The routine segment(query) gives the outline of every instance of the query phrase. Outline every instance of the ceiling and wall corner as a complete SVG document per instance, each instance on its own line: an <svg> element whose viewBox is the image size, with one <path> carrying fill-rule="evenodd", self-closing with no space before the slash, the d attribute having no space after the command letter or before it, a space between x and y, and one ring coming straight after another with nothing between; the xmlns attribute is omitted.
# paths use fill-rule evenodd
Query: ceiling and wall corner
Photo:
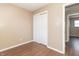
<svg viewBox="0 0 79 59"><path fill-rule="evenodd" d="M28 10L32 12L38 9L47 5L49 4L47 3L16 3L12 4L15 5Z"/></svg>

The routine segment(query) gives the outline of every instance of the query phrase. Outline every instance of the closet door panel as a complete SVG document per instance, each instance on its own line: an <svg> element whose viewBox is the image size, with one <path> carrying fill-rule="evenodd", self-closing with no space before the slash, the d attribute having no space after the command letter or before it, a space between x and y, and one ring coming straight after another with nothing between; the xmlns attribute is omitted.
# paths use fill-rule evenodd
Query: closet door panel
<svg viewBox="0 0 79 59"><path fill-rule="evenodd" d="M48 35L48 25L47 21L48 17L47 19L48 16L47 13L41 14L43 13L38 13L40 14L35 14L33 18L33 37L34 41L47 45Z"/></svg>

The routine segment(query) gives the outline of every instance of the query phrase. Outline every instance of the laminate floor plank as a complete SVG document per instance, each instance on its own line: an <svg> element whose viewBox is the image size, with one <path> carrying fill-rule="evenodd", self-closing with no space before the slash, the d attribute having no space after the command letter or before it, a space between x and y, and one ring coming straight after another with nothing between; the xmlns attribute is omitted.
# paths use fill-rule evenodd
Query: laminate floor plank
<svg viewBox="0 0 79 59"><path fill-rule="evenodd" d="M60 53L55 51L48 48L44 45L39 43L34 42L30 42L30 43L25 44L18 47L13 48L6 51L0 52L0 56L62 56L64 55Z"/></svg>

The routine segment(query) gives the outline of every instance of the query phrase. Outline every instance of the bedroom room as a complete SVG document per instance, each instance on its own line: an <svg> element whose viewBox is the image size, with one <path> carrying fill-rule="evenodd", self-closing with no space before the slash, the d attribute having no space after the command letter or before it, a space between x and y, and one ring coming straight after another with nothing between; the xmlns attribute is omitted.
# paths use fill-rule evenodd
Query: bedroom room
<svg viewBox="0 0 79 59"><path fill-rule="evenodd" d="M63 56L65 53L65 48L64 31L64 25L61 24L64 24L64 18L63 18L64 16L63 3L0 3L0 56Z"/></svg>

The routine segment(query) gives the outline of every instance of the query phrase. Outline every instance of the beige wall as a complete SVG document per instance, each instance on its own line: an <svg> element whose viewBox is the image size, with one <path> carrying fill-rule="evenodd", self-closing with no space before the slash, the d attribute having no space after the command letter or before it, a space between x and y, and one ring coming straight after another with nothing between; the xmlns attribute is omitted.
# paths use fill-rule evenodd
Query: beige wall
<svg viewBox="0 0 79 59"><path fill-rule="evenodd" d="M32 13L28 11L13 5L9 4L0 4L0 49L2 49L15 45L25 42L32 40ZM52 47L53 48L58 49L58 50L63 52L63 45L64 47L63 43L63 39L64 41L63 36L63 24L62 26L63 22L63 4L58 4L58 3L56 4L50 4L33 12L33 14L35 14L42 11L47 10L48 10L48 46Z"/></svg>
<svg viewBox="0 0 79 59"><path fill-rule="evenodd" d="M32 13L28 11L13 5L9 4L0 4L0 49L8 48L8 47L19 44L32 40Z"/></svg>
<svg viewBox="0 0 79 59"><path fill-rule="evenodd" d="M64 17L63 12L63 4L57 4L59 3L55 4L57 3L53 4L54 3L50 4L37 10L32 13L35 14L42 11L47 10L48 10L48 46L52 47L53 48L58 49L58 50L63 52L64 51L63 47L64 49L63 40L64 40L63 37L63 24L64 26L63 21L63 15Z"/></svg>

